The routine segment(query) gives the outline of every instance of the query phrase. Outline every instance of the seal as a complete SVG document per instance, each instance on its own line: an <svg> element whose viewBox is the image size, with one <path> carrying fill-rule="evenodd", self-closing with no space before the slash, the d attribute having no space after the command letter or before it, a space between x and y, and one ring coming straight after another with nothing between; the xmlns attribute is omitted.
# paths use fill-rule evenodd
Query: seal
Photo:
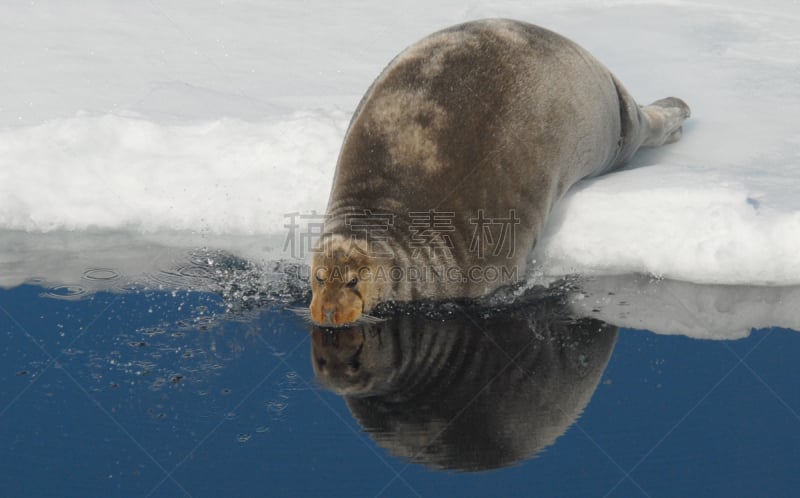
<svg viewBox="0 0 800 498"><path fill-rule="evenodd" d="M613 170L625 164L641 146L658 146L678 140L690 108L678 98L666 98L640 108L617 79L588 52L566 38L541 27L512 20L492 19L464 23L430 35L399 54L373 82L354 113L339 155L322 234L311 262L311 319L320 326L340 326L366 318L379 302L439 299L478 298L521 278L530 262L530 254L554 204L576 181Z"/></svg>

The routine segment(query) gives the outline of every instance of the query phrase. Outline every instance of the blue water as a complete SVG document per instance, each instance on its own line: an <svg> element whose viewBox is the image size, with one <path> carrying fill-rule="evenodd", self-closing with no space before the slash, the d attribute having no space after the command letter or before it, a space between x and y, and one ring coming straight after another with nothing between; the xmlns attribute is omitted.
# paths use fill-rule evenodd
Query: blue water
<svg viewBox="0 0 800 498"><path fill-rule="evenodd" d="M414 362L429 352L448 388L430 387L410 368L407 377L376 384L348 399L322 386L341 390L354 379L349 370L374 368L365 357L335 373L330 359L347 346L344 336L313 328L287 308L298 303L267 299L241 307L219 292L139 290L88 293L79 299L64 299L43 286L25 285L0 291L0 496L151 496L156 497L291 496L796 496L800 485L800 333L783 329L758 329L742 340L709 341L608 326L593 319L570 319L557 305L539 303L492 317L459 308L435 319L400 313L384 322L381 329L351 332L375 349L391 343ZM552 428L544 415L555 407L566 412L574 408L577 421L557 430L556 441L533 456L508 449ZM361 427L348 406L363 406L364 396L384 411ZM324 348L335 348L326 365L334 379L315 379L314 364ZM447 457L448 447L474 449L472 457ZM569 397L587 390L591 399L584 408ZM445 357L450 346L459 365L450 371ZM475 351L488 351L489 359L474 360ZM447 392L458 392L463 400L447 401ZM393 444L415 448L404 456ZM518 372L506 369L513 355ZM409 351L398 346L414 337ZM453 420L436 419L450 412ZM500 469L476 471L482 465ZM465 432L455 433L466 419Z"/></svg>

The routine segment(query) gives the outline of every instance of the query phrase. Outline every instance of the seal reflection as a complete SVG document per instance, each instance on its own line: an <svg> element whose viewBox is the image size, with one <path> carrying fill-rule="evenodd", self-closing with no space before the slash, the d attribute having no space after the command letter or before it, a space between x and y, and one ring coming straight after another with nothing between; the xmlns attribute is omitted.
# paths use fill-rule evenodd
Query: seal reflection
<svg viewBox="0 0 800 498"><path fill-rule="evenodd" d="M592 318L575 318L566 307L563 295L550 295L491 310L466 304L451 304L444 307L417 305L393 309L382 322L335 329L312 327L312 361L317 380L325 388L344 396L351 413L376 442L396 456L437 469L477 471L507 466L533 456L551 444L579 417L598 385L617 339L617 328ZM425 311L437 310L435 317Z"/></svg>

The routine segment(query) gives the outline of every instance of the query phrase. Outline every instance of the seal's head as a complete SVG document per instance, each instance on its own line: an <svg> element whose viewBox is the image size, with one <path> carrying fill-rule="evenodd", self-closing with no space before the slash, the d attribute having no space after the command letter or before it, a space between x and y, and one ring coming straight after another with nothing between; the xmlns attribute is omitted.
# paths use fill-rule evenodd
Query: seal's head
<svg viewBox="0 0 800 498"><path fill-rule="evenodd" d="M336 327L354 323L362 319L380 300L382 288L374 277L380 263L378 259L370 255L366 241L346 238L340 235L324 236L319 250L313 256L311 267L312 300L310 306L310 314L313 321L318 325L325 327Z"/></svg>
<svg viewBox="0 0 800 498"><path fill-rule="evenodd" d="M370 365L364 365L366 334L361 325L336 329L314 327L312 331L312 355L314 372L319 383L333 391L342 394L358 394L365 390L370 383L372 375Z"/></svg>

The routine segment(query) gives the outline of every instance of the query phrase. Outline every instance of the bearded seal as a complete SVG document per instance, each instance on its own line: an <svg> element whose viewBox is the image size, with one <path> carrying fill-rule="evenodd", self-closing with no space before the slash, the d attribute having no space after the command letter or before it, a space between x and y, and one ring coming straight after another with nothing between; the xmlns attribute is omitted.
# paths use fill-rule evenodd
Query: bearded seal
<svg viewBox="0 0 800 498"><path fill-rule="evenodd" d="M311 319L320 326L338 326L358 321L382 302L480 297L519 279L524 273L529 256L555 202L578 180L608 172L626 163L640 146L658 146L678 140L690 108L678 98L666 98L641 108L618 81L600 62L572 41L543 28L514 20L493 19L464 23L430 35L399 54L373 82L354 113L340 151L321 237L311 262Z"/></svg>

